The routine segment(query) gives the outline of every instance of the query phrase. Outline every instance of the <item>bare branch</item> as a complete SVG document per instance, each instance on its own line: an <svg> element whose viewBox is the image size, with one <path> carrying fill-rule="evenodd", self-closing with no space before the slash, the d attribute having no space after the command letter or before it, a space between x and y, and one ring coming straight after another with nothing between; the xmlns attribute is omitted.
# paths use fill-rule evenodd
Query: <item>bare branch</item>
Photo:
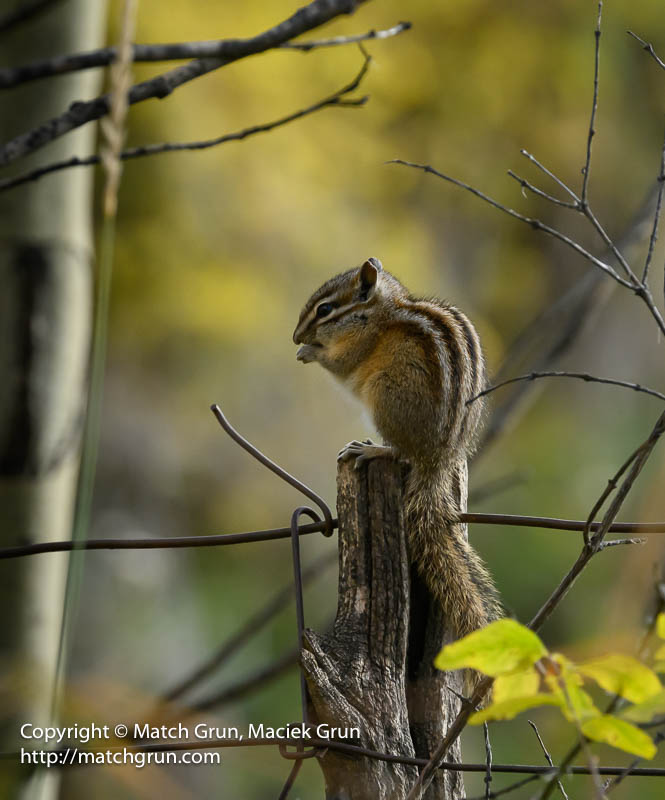
<svg viewBox="0 0 665 800"><path fill-rule="evenodd" d="M665 139L664 139L661 156L660 168L658 178L658 194L651 235L649 241L649 245L644 267L642 278L642 284L647 285L649 269L652 258L655 245L657 238L660 216L664 185L665 187Z"/></svg>
<svg viewBox="0 0 665 800"><path fill-rule="evenodd" d="M658 441L665 431L665 412L663 412L629 468L628 472L603 518L599 527L595 530L588 546L584 547L577 560L555 590L529 623L529 627L537 631L549 617L569 590L579 575L600 547L613 522L622 506L624 501Z"/></svg>
<svg viewBox="0 0 665 800"><path fill-rule="evenodd" d="M560 186L568 194L572 197L575 203L575 206L579 205L579 199L576 193L556 175L548 169L537 159L525 149L521 149L520 153L528 159L543 172Z"/></svg>
<svg viewBox="0 0 665 800"><path fill-rule="evenodd" d="M105 47L97 50L61 56L16 67L8 67L0 69L0 89L8 89L27 82L87 69L103 67L112 63L116 57L116 47ZM154 62L200 58L223 58L229 43L238 40L214 40L208 41L187 42L168 44L134 44L133 49L133 62ZM332 37L325 39L297 42L283 42L274 49L297 50L303 52L310 52L315 49L352 44L372 40L381 40L401 34L411 28L411 22L401 22L390 28L353 35Z"/></svg>
<svg viewBox="0 0 665 800"><path fill-rule="evenodd" d="M226 40L218 57L196 59L184 65L133 86L128 95L128 101L131 105L153 98L165 98L182 85L240 59L275 47L342 14L352 14L364 0L314 0L280 23L253 38ZM0 166L4 166L41 148L50 142L87 123L105 116L109 109L109 95L102 95L90 101L73 103L67 111L32 130L19 135L0 148Z"/></svg>
<svg viewBox="0 0 665 800"><path fill-rule="evenodd" d="M267 132L314 113L326 107L358 107L363 105L369 100L367 96L355 99L345 99L345 95L353 91L359 86L367 71L372 57L366 56L364 64L354 80L330 96L310 106L268 123L248 127L240 131L207 140L177 143L163 143L139 146L122 151L119 157L123 161L170 152L193 151L212 148L231 141L240 141L257 134ZM91 155L83 158L74 157L37 168L11 178L0 180L0 192L8 190L25 183L37 180L48 174L75 167L96 165L100 162L100 155Z"/></svg>
<svg viewBox="0 0 665 800"><path fill-rule="evenodd" d="M645 444L643 442L633 451L616 472L607 482L606 486L589 513L583 531L583 537L585 546L589 546L590 542L590 532L593 525L597 525L594 521L597 515L607 499L616 488L619 480L630 466L644 449Z"/></svg>
<svg viewBox="0 0 665 800"><path fill-rule="evenodd" d="M550 754L545 745L535 724L532 720L527 720L529 725L532 727L547 761L550 766L554 768L554 764ZM557 777L556 782L564 799L569 800L567 795L560 780Z"/></svg>
<svg viewBox="0 0 665 800"><path fill-rule="evenodd" d="M652 45L641 38L636 34L628 29L627 33L632 37L638 41L642 47L658 64L661 68L665 69L665 63L656 53Z"/></svg>
<svg viewBox="0 0 665 800"><path fill-rule="evenodd" d="M585 381L628 388L634 391L650 395L656 397L661 400L665 401L665 395L657 391L633 382L598 377L587 373L582 373L563 371L542 371L538 372L533 372L523 375L507 379L489 387L476 395L466 402L466 406L472 403L478 399L491 393L505 386L522 381L531 381L543 378L560 378L558 377L578 379Z"/></svg>
<svg viewBox="0 0 665 800"><path fill-rule="evenodd" d="M599 310L609 299L617 284L605 280L602 273L596 269L583 274L581 278L553 303L547 303L524 328L511 345L495 377L499 380L520 373L550 369L564 353L568 351L577 340L583 331L588 329ZM533 389L542 384L522 382L506 393L498 405L494 409L488 424L484 429L477 453L481 456L504 429L529 407L528 400L535 396ZM640 207L618 241L618 248L624 252L635 250L637 245L649 236L659 188L657 183L648 192ZM611 251L599 254L603 260L611 257ZM533 161L538 164L532 156L525 154Z"/></svg>
<svg viewBox="0 0 665 800"><path fill-rule="evenodd" d="M577 252L619 283L630 290L635 288L632 284L624 279L608 264L593 255L576 242L557 230L550 227L538 219L526 216L500 203L482 192L459 180L440 172L429 165L420 164L399 159L394 159L388 162L422 170L438 177L468 191L499 210L527 224L536 230L542 231L561 241Z"/></svg>
<svg viewBox="0 0 665 800"><path fill-rule="evenodd" d="M547 193L535 186L525 179L518 175L512 170L508 170L507 174L521 185L523 189L526 189L554 204L573 210L577 210L577 204L574 202L563 201Z"/></svg>
<svg viewBox="0 0 665 800"><path fill-rule="evenodd" d="M303 52L309 52L314 49L327 47L340 46L372 40L379 40L389 38L400 34L411 29L413 23L403 21L390 28L382 30L371 30L363 34L333 37L325 39L307 41L303 42L288 42L280 45L280 49L290 49L299 50Z"/></svg>
<svg viewBox="0 0 665 800"><path fill-rule="evenodd" d="M61 0L29 0L18 7L4 15L0 20L0 34L5 32L34 17L43 12L47 11L51 7L63 1Z"/></svg>
<svg viewBox="0 0 665 800"><path fill-rule="evenodd" d="M622 278L611 266L595 256L572 239L556 229L552 228L536 218L531 218L505 206L482 192L467 184L438 171L429 165L410 162L400 159L394 159L389 162L423 170L468 191L494 207L534 228L554 237L566 244L611 277L622 286L631 290L644 301L662 333L665 334L665 320L654 302L649 288L640 282L623 256L592 213L587 203L582 204L579 208L590 221L601 237L628 275L629 280Z"/></svg>
<svg viewBox="0 0 665 800"><path fill-rule="evenodd" d="M592 140L595 133L595 118L597 110L598 98L599 72L599 59L601 28L602 6L602 0L598 1L598 12L596 28L594 32L595 40L594 71L593 99L587 141L587 146L586 161L583 170L583 181L581 195L581 204L583 208L587 205L587 194L592 151Z"/></svg>

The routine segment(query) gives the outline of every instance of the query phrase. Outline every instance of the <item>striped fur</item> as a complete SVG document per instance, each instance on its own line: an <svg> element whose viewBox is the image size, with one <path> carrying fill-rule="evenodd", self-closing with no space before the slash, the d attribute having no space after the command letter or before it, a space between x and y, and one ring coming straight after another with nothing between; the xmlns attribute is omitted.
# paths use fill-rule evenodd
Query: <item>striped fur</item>
<svg viewBox="0 0 665 800"><path fill-rule="evenodd" d="M459 476L466 473L466 457L472 452L482 413L482 402L465 403L485 387L484 361L478 336L471 322L458 308L436 299L421 299L411 296L404 286L372 259L325 282L304 305L293 338L300 346L298 359L318 362L343 382L370 409L375 425L393 454L412 465L405 496L410 552L432 594L442 604L448 624L457 638L501 616L500 604L490 576L478 555L469 545L459 520Z"/></svg>

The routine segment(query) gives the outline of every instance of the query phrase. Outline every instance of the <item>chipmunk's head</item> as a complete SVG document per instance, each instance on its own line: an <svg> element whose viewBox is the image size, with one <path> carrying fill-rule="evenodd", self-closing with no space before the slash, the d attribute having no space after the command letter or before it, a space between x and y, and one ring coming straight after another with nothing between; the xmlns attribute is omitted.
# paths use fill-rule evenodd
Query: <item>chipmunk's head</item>
<svg viewBox="0 0 665 800"><path fill-rule="evenodd" d="M382 316L382 306L387 298L407 292L399 282L383 269L380 260L370 257L359 267L354 268L333 277L316 290L303 307L293 337L294 342L301 345L297 354L298 360L307 363L315 361L335 373L343 375L351 370L362 349L369 347L378 330L376 324Z"/></svg>

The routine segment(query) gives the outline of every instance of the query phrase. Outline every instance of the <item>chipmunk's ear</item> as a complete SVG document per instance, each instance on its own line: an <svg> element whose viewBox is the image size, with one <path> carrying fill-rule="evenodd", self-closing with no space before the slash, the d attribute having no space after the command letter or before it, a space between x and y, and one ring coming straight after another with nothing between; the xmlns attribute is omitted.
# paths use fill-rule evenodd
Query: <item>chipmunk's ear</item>
<svg viewBox="0 0 665 800"><path fill-rule="evenodd" d="M361 265L359 277L361 286L361 298L366 299L374 288L378 277L378 273L382 271L382 266L380 261L375 258L370 258Z"/></svg>

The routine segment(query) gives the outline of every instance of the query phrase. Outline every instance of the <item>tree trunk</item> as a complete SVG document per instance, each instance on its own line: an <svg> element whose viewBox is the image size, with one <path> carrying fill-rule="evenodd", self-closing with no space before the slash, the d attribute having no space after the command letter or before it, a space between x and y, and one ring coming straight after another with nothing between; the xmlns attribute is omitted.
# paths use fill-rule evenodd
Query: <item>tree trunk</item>
<svg viewBox="0 0 665 800"><path fill-rule="evenodd" d="M331 635L320 635L310 630L306 631L302 661L312 701L312 721L342 728L358 727L361 737L352 743L386 753L427 758L443 736L449 722L456 714L460 703L450 688L461 692L460 675L436 671L431 663L445 641L445 620L420 579L409 566L403 508L403 496L406 467L386 459L378 459L356 471L350 463L341 463L338 475L339 552L339 594L336 621ZM352 757L329 750L320 760L325 779L327 800L405 800L417 776L416 768L372 759ZM465 797L460 773L441 772L425 794L426 800L458 800ZM462 465L458 483L462 508L466 508L466 465ZM451 760L462 759L458 743L448 755Z"/></svg>
<svg viewBox="0 0 665 800"><path fill-rule="evenodd" d="M0 541L3 546L69 538L79 459L80 432L84 410L91 313L92 229L92 170L68 170L0 194L0 452ZM8 696L0 697L0 748L13 749L20 745L20 723L44 724L49 716L58 644L67 556L54 554L0 563L0 600L3 610L0 626L0 668ZM101 46L105 20L105 0L66 0L1 36L0 51L3 64L14 65L63 53ZM89 70L4 91L0 97L0 140L4 141L63 111L75 100L94 95L99 87L99 72ZM51 161L95 151L95 129L88 125L2 172L2 178ZM2 797L44 798L55 793L43 783L44 770L25 783L26 769L3 763Z"/></svg>

